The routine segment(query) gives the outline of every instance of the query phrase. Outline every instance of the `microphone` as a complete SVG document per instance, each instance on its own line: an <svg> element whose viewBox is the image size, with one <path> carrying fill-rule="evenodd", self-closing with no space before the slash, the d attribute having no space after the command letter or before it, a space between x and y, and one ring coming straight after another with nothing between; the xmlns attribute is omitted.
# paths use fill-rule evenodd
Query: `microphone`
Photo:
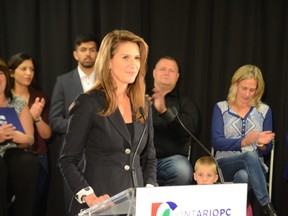
<svg viewBox="0 0 288 216"><path fill-rule="evenodd" d="M211 153L191 132L186 128L179 116L178 113L177 109L174 106L170 108L173 113L176 117L181 125L185 130L201 147L207 154L213 158L215 162L217 167L217 171L219 175L220 183L224 184L224 179L221 168L220 168L218 163L214 156ZM189 151L190 153L190 148Z"/></svg>
<svg viewBox="0 0 288 216"><path fill-rule="evenodd" d="M147 124L144 114L144 108L142 107L140 107L139 110L140 113L145 122L145 125L140 137L139 142L138 141L137 146L133 156L131 164L131 168L132 172L131 171L132 176L132 180L133 186L134 188L138 187L138 183L137 176L135 169L135 159L141 143L143 139L145 132L147 128Z"/></svg>

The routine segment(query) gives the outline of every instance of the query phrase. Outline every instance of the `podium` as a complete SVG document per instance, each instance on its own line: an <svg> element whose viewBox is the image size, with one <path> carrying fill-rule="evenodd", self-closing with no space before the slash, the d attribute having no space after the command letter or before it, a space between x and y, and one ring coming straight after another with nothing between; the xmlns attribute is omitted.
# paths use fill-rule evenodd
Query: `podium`
<svg viewBox="0 0 288 216"><path fill-rule="evenodd" d="M134 188L129 188L98 204L79 213L78 216L85 216L110 215L123 215L134 216L135 214L136 191L136 189Z"/></svg>
<svg viewBox="0 0 288 216"><path fill-rule="evenodd" d="M92 207L80 212L77 216L93 216L104 215L109 216L113 215L144 216L173 215L217 215L246 216L247 200L247 184L235 184L232 183L228 184L200 185L174 186L166 186L150 188L140 187L142 188L130 188L121 192L110 198Z"/></svg>

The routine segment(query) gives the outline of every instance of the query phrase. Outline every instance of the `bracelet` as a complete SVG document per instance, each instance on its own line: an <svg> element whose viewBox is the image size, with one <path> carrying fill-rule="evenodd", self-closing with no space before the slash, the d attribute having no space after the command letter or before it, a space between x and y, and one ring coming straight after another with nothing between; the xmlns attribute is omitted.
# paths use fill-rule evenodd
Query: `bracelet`
<svg viewBox="0 0 288 216"><path fill-rule="evenodd" d="M263 147L264 145L265 144L260 144L256 143L256 146L259 147Z"/></svg>
<svg viewBox="0 0 288 216"><path fill-rule="evenodd" d="M36 123L42 121L42 117L40 115L38 119L34 121Z"/></svg>

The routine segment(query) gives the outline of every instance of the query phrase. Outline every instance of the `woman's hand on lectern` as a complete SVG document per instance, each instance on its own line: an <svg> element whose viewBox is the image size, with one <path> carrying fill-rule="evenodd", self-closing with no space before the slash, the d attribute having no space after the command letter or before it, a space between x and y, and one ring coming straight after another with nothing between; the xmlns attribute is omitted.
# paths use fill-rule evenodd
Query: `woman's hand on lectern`
<svg viewBox="0 0 288 216"><path fill-rule="evenodd" d="M84 197L83 198L83 199L89 207L89 208L95 205L104 201L105 200L110 198L111 197L107 194L105 194L101 196L97 197L95 193L93 193Z"/></svg>

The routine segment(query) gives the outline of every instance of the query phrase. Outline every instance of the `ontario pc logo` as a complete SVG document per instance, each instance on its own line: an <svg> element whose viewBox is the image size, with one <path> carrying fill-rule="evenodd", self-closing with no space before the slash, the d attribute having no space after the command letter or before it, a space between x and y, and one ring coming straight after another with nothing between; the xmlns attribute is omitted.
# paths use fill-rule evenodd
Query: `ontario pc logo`
<svg viewBox="0 0 288 216"><path fill-rule="evenodd" d="M173 202L167 201L169 202L164 202L152 203L151 216L172 216L174 215L173 212L177 207L177 206L178 205Z"/></svg>

